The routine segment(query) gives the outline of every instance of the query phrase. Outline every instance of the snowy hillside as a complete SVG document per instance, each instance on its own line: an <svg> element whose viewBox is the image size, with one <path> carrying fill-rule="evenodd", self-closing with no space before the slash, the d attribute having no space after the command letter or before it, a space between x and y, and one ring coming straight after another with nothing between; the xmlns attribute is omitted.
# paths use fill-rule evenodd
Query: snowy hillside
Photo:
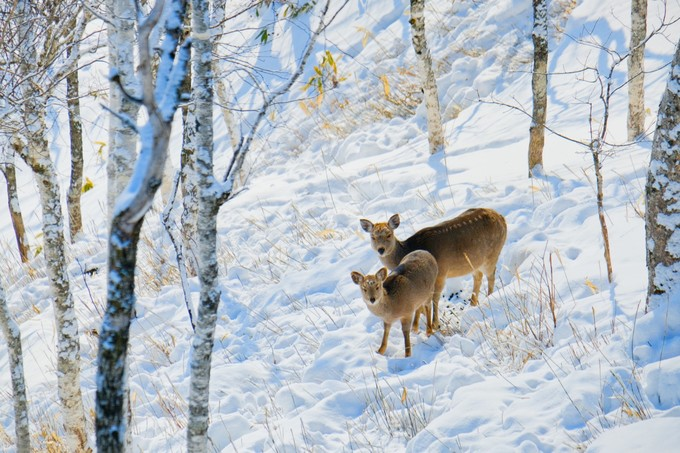
<svg viewBox="0 0 680 453"><path fill-rule="evenodd" d="M656 114L680 28L679 23L648 41L646 55L647 141L615 148L603 162L605 205L613 256L614 284L608 284L596 204L594 172L587 148L553 134L546 134L544 178L527 179L528 115L502 104L531 109L532 10L530 1L429 0L426 5L426 18L448 142L445 155L429 155L425 117L410 39L408 2L351 0L324 35L317 56L327 49L338 58L339 85L317 102L315 98L281 104L253 146L243 191L222 207L217 225L222 294L211 378L211 447L216 451L257 452L407 451L411 452L488 451L675 451L680 441L680 335L665 335L663 315L643 316L647 278L644 250L644 186ZM423 331L412 337L413 356L405 359L401 329L394 325L385 357L376 353L382 334L382 321L369 313L349 272L375 273L381 266L358 219L384 222L395 212L402 217L396 235L403 240L421 228L455 216L471 207L491 207L506 217L508 234L496 275L496 292L470 307L472 276L449 279L440 306L443 330L428 338ZM191 331L171 245L159 221L161 197L145 223L139 258L137 314L131 329L129 382L132 391L134 452L179 452L185 450ZM611 0L551 1L548 122L552 130L578 141L589 141L588 101L595 106L593 125L602 119L591 67L605 72L612 61L594 43L625 53L629 37L630 3ZM56 390L54 315L40 256L20 267L6 208L5 191L0 189L1 280L22 333L34 445L44 452L58 440L60 411ZM82 381L86 409L94 408L97 335L106 301L105 157L95 151L107 140L106 121L98 100L89 98L84 109L87 152L85 173L96 185L83 196L85 232L70 249L70 275L81 327ZM7 349L3 340L0 351L0 450L13 451L14 425ZM20 192L34 250L41 241L38 200L28 168L20 167ZM626 89L613 97L609 141L626 144ZM64 183L68 178L67 130L55 123L53 149ZM216 152L223 167L231 150L222 115L215 115ZM282 59L297 41L292 30L282 29L268 49ZM103 63L82 74L89 89L106 86ZM662 1L649 0L649 31L660 23ZM172 159L177 164L181 130L173 130ZM680 1L668 0L668 18L680 18ZM625 62L613 74L620 85L626 78ZM196 304L200 284L193 278L190 288ZM296 86L293 97L306 94Z"/></svg>

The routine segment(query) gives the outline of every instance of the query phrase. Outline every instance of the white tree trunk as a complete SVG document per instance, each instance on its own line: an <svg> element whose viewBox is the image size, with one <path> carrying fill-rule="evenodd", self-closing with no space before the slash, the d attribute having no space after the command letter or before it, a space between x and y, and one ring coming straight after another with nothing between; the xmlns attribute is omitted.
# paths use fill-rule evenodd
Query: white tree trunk
<svg viewBox="0 0 680 453"><path fill-rule="evenodd" d="M163 1L156 2L148 16L144 19L139 28L139 61L138 72L141 85L141 102L147 112L148 122L141 129L141 148L130 183L119 197L114 208L109 241L107 305L99 339L96 403L96 430L98 451L118 453L124 449L128 428L126 416L127 359L130 325L135 303L134 280L138 240L144 217L152 205L154 196L161 184L172 126L172 119L180 101L179 92L185 76L190 53L188 43L180 44L185 13L185 0L172 0L166 9ZM152 71L152 50L151 35L166 11L167 17L158 70Z"/></svg>
<svg viewBox="0 0 680 453"><path fill-rule="evenodd" d="M628 91L629 99L627 124L628 126L628 140L632 141L643 134L645 130L644 79L644 56L645 46L644 42L647 32L647 0L632 0L631 7L631 27L630 56L628 60Z"/></svg>
<svg viewBox="0 0 680 453"><path fill-rule="evenodd" d="M543 154L547 105L547 86L548 78L547 74L548 62L548 31L547 0L533 0L533 28L532 37L534 48L534 59L532 75L533 110L530 131L530 137L528 157L529 169L530 178L536 166L543 167Z"/></svg>
<svg viewBox="0 0 680 453"><path fill-rule="evenodd" d="M680 43L679 41L671 67L670 76L659 109L656 132L655 132L646 187L646 214L645 218L646 232L648 279L647 308L652 310L666 303L670 303L676 313L680 306Z"/></svg>
<svg viewBox="0 0 680 453"><path fill-rule="evenodd" d="M31 453L31 448L28 409L23 363L23 358L20 329L12 317L8 307L7 300L5 296L4 289L0 285L0 326L7 343L14 404L14 414L16 441L17 453Z"/></svg>
<svg viewBox="0 0 680 453"><path fill-rule="evenodd" d="M208 0L192 0L192 36L194 40L194 51L192 61L192 112L190 116L194 122L192 127L196 175L199 198L197 230L198 236L198 273L201 284L200 299L196 327L191 350L191 374L189 404L189 417L187 429L187 449L189 453L206 452L208 443L207 433L209 425L209 395L211 360L220 294L217 284L218 267L216 251L216 219L219 208L214 192L209 189L214 184L213 167L213 85L212 62L212 40L209 29L210 6Z"/></svg>
<svg viewBox="0 0 680 453"><path fill-rule="evenodd" d="M54 298L54 308L58 343L57 348L58 352L57 363L58 393L62 407L62 414L65 431L65 445L72 451L83 451L86 447L87 441L80 381L80 356L79 329L67 271L63 218L59 187L56 177L56 173L48 151L47 141L44 137L47 132L41 105L44 106L44 100L37 95L26 102L26 123L32 132L28 137L28 149L20 152L22 157L32 169L38 186L42 209L44 251L48 277Z"/></svg>
<svg viewBox="0 0 680 453"><path fill-rule="evenodd" d="M110 71L118 77L117 81L112 81L110 85L110 93L109 108L115 114L110 114L109 129L109 147L107 165L107 205L110 219L112 216L116 198L126 187L131 177L137 153L137 136L134 130L127 124L121 120L121 116L135 124L139 109L139 104L130 99L129 95L138 97L134 68L135 60L134 45L136 41L135 24L135 2L131 0L107 0L110 19L107 29L108 39ZM126 95L121 88L125 89Z"/></svg>
<svg viewBox="0 0 680 453"><path fill-rule="evenodd" d="M411 0L411 17L410 21L412 34L412 41L417 60L418 73L423 86L427 116L429 148L431 154L444 150L445 144L445 140L442 125L437 85L432 65L432 58L427 44L425 32L424 0Z"/></svg>
<svg viewBox="0 0 680 453"><path fill-rule="evenodd" d="M22 106L27 144L14 141L15 149L32 169L38 186L42 209L44 250L47 273L54 298L54 309L58 342L57 373L58 393L62 408L62 416L65 430L64 443L69 451L81 451L87 448L87 439L80 381L80 351L78 322L71 293L66 261L63 217L59 186L56 172L49 153L45 116L46 100L28 76L21 87L25 100ZM20 67L22 74L31 74L39 67L35 45L35 38L29 21L23 21L20 25L20 35L24 38L21 50L22 61ZM20 17L30 17L31 11L29 3L25 0L18 0L18 10L22 13Z"/></svg>
<svg viewBox="0 0 680 453"><path fill-rule="evenodd" d="M82 230L81 198L83 175L83 151L82 128L80 113L79 82L78 71L76 70L67 76L67 100L69 123L70 149L71 151L71 173L70 182L67 194L67 207L69 222L70 240L74 243L76 235Z"/></svg>

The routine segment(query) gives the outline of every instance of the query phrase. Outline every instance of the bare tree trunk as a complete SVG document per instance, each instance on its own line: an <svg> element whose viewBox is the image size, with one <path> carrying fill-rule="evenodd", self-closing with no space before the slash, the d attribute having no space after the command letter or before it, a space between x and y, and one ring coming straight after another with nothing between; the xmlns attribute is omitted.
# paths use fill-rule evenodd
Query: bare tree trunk
<svg viewBox="0 0 680 453"><path fill-rule="evenodd" d="M80 199L81 199L83 175L83 151L82 128L80 113L79 80L77 69L67 76L67 100L69 123L71 158L71 173L70 182L67 194L67 208L69 216L70 241L73 243L78 232L82 231L82 220Z"/></svg>
<svg viewBox="0 0 680 453"><path fill-rule="evenodd" d="M97 446L99 452L120 452L124 447L128 428L125 416L127 379L126 374L130 324L135 302L134 281L138 240L144 217L150 208L162 180L171 131L173 115L178 107L180 87L185 77L190 53L188 42L180 45L186 3L181 0L172 0L168 8L164 8L164 1L155 3L152 10L139 26L139 50L140 54L138 71L142 89L141 102L148 114L148 123L143 127L141 149L130 184L118 199L112 222L109 243L107 306L100 334L97 376L96 409L96 424ZM161 19L164 10L169 8L159 65L154 79L152 68L152 44L150 40L152 32Z"/></svg>
<svg viewBox="0 0 680 453"><path fill-rule="evenodd" d="M197 260L197 227L199 204L199 191L196 173L196 144L194 143L195 129L194 113L188 106L184 106L182 110L183 124L183 140L181 160L182 204L181 224L182 254L188 275L196 276L198 267ZM184 92L191 92L192 79L188 76L184 84Z"/></svg>
<svg viewBox="0 0 680 453"><path fill-rule="evenodd" d="M13 161L0 166L0 170L4 175L6 180L8 199L8 206L17 244L21 260L25 264L28 260L29 248L24 225L22 213L20 207L17 188L15 167ZM10 151L12 160L14 159L14 153Z"/></svg>
<svg viewBox="0 0 680 453"><path fill-rule="evenodd" d="M108 183L107 202L110 219L113 215L113 211L116 198L126 187L131 177L137 152L137 134L123 119L135 123L140 105L129 97L139 96L134 75L134 44L136 40L135 25L135 2L131 0L107 0L111 21L107 27L110 66L112 74L116 75L110 86L110 110L115 113L110 116L109 131L109 148L107 164L107 179Z"/></svg>
<svg viewBox="0 0 680 453"><path fill-rule="evenodd" d="M63 220L60 192L53 163L50 158L46 140L43 136L47 131L41 111L32 110L40 107L41 98L37 96L27 101L26 123L30 128L39 131L28 138L28 150L19 151L22 157L32 169L38 186L42 209L44 250L48 277L55 301L54 306L58 344L57 368L58 392L62 407L62 415L66 434L64 443L71 451L83 451L87 444L80 380L80 356L79 329L67 271Z"/></svg>
<svg viewBox="0 0 680 453"><path fill-rule="evenodd" d="M217 284L218 267L216 251L216 219L219 208L215 195L209 189L213 182L213 102L212 41L209 31L209 0L192 0L192 31L195 38L192 65L192 116L194 124L190 131L194 134L191 140L194 145L195 166L199 196L197 229L198 237L198 265L201 288L197 322L191 350L191 374L189 404L189 418L187 428L187 449L189 453L207 452L207 434L209 423L209 390L211 366L211 360L220 294Z"/></svg>
<svg viewBox="0 0 680 453"><path fill-rule="evenodd" d="M444 150L445 140L442 125L437 85L432 65L432 58L427 44L425 32L424 0L411 0L411 17L410 21L412 34L412 41L417 60L419 76L423 85L427 115L429 148L431 154Z"/></svg>
<svg viewBox="0 0 680 453"><path fill-rule="evenodd" d="M44 118L46 101L28 75L32 73L38 65L35 41L30 22L24 21L18 26L22 39L20 72L26 75L26 80L21 87L25 100L22 106L27 142L26 147L14 137L14 149L32 169L38 186L42 209L42 216L45 262L52 292L55 299L54 306L58 342L57 371L58 394L62 408L62 415L65 432L64 441L68 451L84 451L87 446L87 440L80 380L80 351L78 323L71 291L66 262L63 217L59 186L46 139L47 129ZM18 9L23 17L31 17L31 8L27 0L18 0Z"/></svg>
<svg viewBox="0 0 680 453"><path fill-rule="evenodd" d="M651 158L646 187L646 214L645 219L646 233L648 280L647 309L652 310L664 303L675 302L676 306L673 310L677 312L677 303L680 299L680 41L678 43L671 66L670 75L659 109L656 130L652 147Z"/></svg>
<svg viewBox="0 0 680 453"><path fill-rule="evenodd" d="M644 81L644 60L645 42L647 31L647 0L632 0L631 9L631 26L630 57L628 60L628 92L629 98L627 126L628 124L628 140L632 141L643 134L645 130Z"/></svg>
<svg viewBox="0 0 680 453"><path fill-rule="evenodd" d="M603 196L604 185L602 173L602 165L600 160L602 151L601 148L591 148L591 155L593 159L594 169L596 177L596 199L598 214L604 246L604 254L607 270L608 283L613 283L613 268L611 258L611 254L608 230L604 208L604 194ZM599 142L597 142L591 146L599 146Z"/></svg>
<svg viewBox="0 0 680 453"><path fill-rule="evenodd" d="M530 137L528 159L530 178L536 166L543 167L543 155L547 106L547 85L548 79L547 75L548 53L548 29L547 6L546 0L533 0L533 6L534 22L532 36L534 48L534 60L532 76L533 110L530 131Z"/></svg>
<svg viewBox="0 0 680 453"><path fill-rule="evenodd" d="M232 112L228 107L228 99L226 89L223 80L217 80L215 84L216 94L218 98L225 125L229 134L231 145L234 150L237 148L240 141L240 134L236 126Z"/></svg>
<svg viewBox="0 0 680 453"><path fill-rule="evenodd" d="M14 406L14 417L15 423L16 445L18 453L31 453L31 448L28 409L23 363L23 358L20 329L12 317L8 307L7 300L2 286L0 286L0 327L6 340L8 348L10 372L11 376Z"/></svg>

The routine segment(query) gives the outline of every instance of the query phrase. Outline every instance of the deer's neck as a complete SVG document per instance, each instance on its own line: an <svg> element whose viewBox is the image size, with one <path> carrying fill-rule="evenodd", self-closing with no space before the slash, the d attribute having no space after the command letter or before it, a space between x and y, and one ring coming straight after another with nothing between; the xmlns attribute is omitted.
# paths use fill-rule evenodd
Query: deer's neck
<svg viewBox="0 0 680 453"><path fill-rule="evenodd" d="M386 266L389 270L393 270L398 266L405 255L409 252L403 241L396 240L396 243L394 249L391 254L382 256L379 257L383 265Z"/></svg>

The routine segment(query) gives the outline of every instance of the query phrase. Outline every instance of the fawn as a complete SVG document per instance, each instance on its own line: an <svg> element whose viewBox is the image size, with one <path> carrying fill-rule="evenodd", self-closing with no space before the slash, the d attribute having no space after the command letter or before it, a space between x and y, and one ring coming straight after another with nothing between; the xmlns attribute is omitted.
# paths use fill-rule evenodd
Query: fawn
<svg viewBox="0 0 680 453"><path fill-rule="evenodd" d="M438 272L436 259L428 252L421 249L407 254L388 276L387 269L383 267L374 275L365 275L355 271L351 273L351 278L361 289L363 299L371 313L382 319L384 323L384 331L381 345L377 352L384 356L387 346L388 338L392 323L400 319L405 343L405 357L411 357L410 329L418 333L419 315L420 311L424 308L427 319L427 335L432 335L432 307L431 300Z"/></svg>
<svg viewBox="0 0 680 453"><path fill-rule="evenodd" d="M439 329L438 303L447 278L473 274L473 291L470 305L477 306L483 273L487 278L488 291L486 295L493 293L496 265L507 235L507 227L504 217L494 210L485 208L472 208L454 218L430 227L423 228L404 241L398 240L393 231L400 225L399 215L395 214L385 223L373 223L365 219L360 219L362 229L370 234L372 248L379 254L379 258L383 265L390 269L396 268L405 256L415 250L425 250L431 253L437 261L438 273L433 294L432 321L434 331Z"/></svg>

